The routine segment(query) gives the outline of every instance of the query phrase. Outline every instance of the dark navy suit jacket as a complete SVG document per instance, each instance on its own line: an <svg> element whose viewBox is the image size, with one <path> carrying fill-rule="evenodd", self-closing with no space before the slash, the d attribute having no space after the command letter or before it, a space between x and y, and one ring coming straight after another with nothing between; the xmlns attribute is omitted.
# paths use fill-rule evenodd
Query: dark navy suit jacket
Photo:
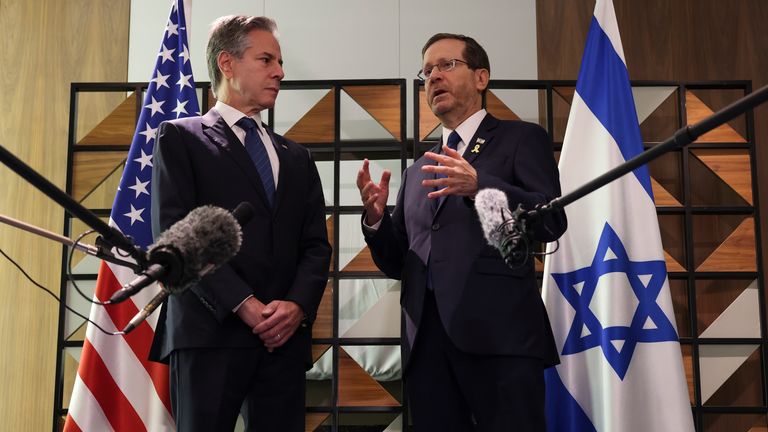
<svg viewBox="0 0 768 432"><path fill-rule="evenodd" d="M443 326L454 344L463 351L478 354L523 356L541 358L547 367L559 362L549 322L535 279L533 257L521 268L512 271L505 263L497 250L487 244L471 199L449 195L435 211L434 202L425 195L432 190L421 185L422 180L435 176L421 171L421 167L436 162L422 157L405 171L393 214L386 213L378 231L365 237L377 266L389 277L402 280L403 363L406 367L418 333L427 283L428 259L437 304ZM520 203L529 210L560 195L559 177L549 136L540 126L522 121L501 121L487 114L464 152L464 157L477 171L479 189L496 188L505 192L512 210ZM552 241L562 235L567 225L564 212L546 218L533 229L533 237L540 241Z"/></svg>
<svg viewBox="0 0 768 432"><path fill-rule="evenodd" d="M152 206L153 231L156 236L198 206L209 204L231 210L244 200L255 206L255 216L243 229L243 241L240 251L234 258L187 291L169 297L160 315L150 356L153 360L165 360L173 350L190 348L251 347L261 345L261 341L232 310L250 294L266 304L273 300L290 300L296 302L313 323L327 280L331 251L327 238L324 197L316 166L307 149L270 131L280 162L279 176L274 208L270 208L258 173L244 147L215 109L202 116L164 122L159 128L153 157ZM311 368L311 324L298 330L276 353L301 359Z"/></svg>

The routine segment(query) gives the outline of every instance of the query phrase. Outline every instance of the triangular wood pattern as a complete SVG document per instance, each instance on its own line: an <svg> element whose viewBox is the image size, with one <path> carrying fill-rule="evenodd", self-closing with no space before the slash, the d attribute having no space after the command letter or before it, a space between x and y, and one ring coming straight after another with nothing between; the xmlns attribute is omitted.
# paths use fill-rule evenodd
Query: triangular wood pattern
<svg viewBox="0 0 768 432"><path fill-rule="evenodd" d="M726 271L737 271L752 272L756 271L756 251L754 221L753 217L749 217L744 220L695 271L709 271L713 272Z"/></svg>
<svg viewBox="0 0 768 432"><path fill-rule="evenodd" d="M317 362L328 350L331 346L327 344L324 344L320 345L312 345L312 353L313 363Z"/></svg>
<svg viewBox="0 0 768 432"><path fill-rule="evenodd" d="M84 137L76 145L130 145L132 141L136 126L137 121L136 116L136 95L133 93L121 103L106 117Z"/></svg>
<svg viewBox="0 0 768 432"><path fill-rule="evenodd" d="M314 432L318 428L330 417L330 413L325 413L319 412L317 413L313 412L309 412L305 414L305 432Z"/></svg>
<svg viewBox="0 0 768 432"><path fill-rule="evenodd" d="M489 114L493 115L493 116L502 120L520 120L520 117L515 114L500 98L491 91L488 91L486 95L486 108Z"/></svg>
<svg viewBox="0 0 768 432"><path fill-rule="evenodd" d="M315 322L313 324L312 338L329 338L333 337L333 284L331 280L327 284L317 311Z"/></svg>
<svg viewBox="0 0 768 432"><path fill-rule="evenodd" d="M73 162L72 194L75 200L80 201L82 200L95 189L112 173L123 165L126 159L127 153L123 151L117 152L75 152Z"/></svg>
<svg viewBox="0 0 768 432"><path fill-rule="evenodd" d="M396 85L374 85L370 86L346 86L342 88L346 93L377 121L396 139L400 139L400 128L401 124L400 119L400 86Z"/></svg>
<svg viewBox="0 0 768 432"><path fill-rule="evenodd" d="M63 350L62 354L63 356L63 399L64 403L63 408L69 408L68 404L71 399L72 392L74 387L75 379L77 375L77 370L79 366L79 362L74 358L70 352Z"/></svg>
<svg viewBox="0 0 768 432"><path fill-rule="evenodd" d="M332 249L332 254L330 263L329 268L330 271L333 271L334 262L334 258L336 254L336 246L334 243L334 216L329 216L326 220L326 225L328 240L331 245Z"/></svg>
<svg viewBox="0 0 768 432"><path fill-rule="evenodd" d="M651 178L652 188L653 191L655 204L658 206L666 206L681 207L680 202L676 199L659 183L655 179Z"/></svg>
<svg viewBox="0 0 768 432"><path fill-rule="evenodd" d="M689 90L685 93L686 99L687 124L692 125L714 113L709 107ZM737 142L742 143L746 141L739 133L726 123L714 129L698 138L695 142L699 143L712 142Z"/></svg>
<svg viewBox="0 0 768 432"><path fill-rule="evenodd" d="M320 99L311 109L288 130L284 135L287 138L300 143L329 143L334 142L335 134L334 122L335 94L333 89L330 89L327 94Z"/></svg>
<svg viewBox="0 0 768 432"><path fill-rule="evenodd" d="M692 150L693 154L736 192L746 201L750 204L753 204L752 197L752 185L750 159L749 155L743 152L726 149L714 149L712 150Z"/></svg>
<svg viewBox="0 0 768 432"><path fill-rule="evenodd" d="M697 322L697 327L700 335L704 333L722 314L754 281L748 279L742 280L735 279L731 280L712 279L704 280L696 280ZM745 319L750 317L740 317Z"/></svg>
<svg viewBox="0 0 768 432"><path fill-rule="evenodd" d="M667 252L664 251L665 260L668 273L669 272L684 272L685 268Z"/></svg>
<svg viewBox="0 0 768 432"><path fill-rule="evenodd" d="M568 105L572 105L574 95L576 90L575 87L553 87L553 91L561 97Z"/></svg>
<svg viewBox="0 0 768 432"><path fill-rule="evenodd" d="M425 88L420 86L419 91L419 140L423 141L437 128L440 123L439 119L432 113L431 109L427 103Z"/></svg>
<svg viewBox="0 0 768 432"><path fill-rule="evenodd" d="M372 258L370 249L366 245L341 271L379 271Z"/></svg>
<svg viewBox="0 0 768 432"><path fill-rule="evenodd" d="M338 379L338 406L400 406L399 402L385 389L375 380L351 357L343 349L339 349L338 368L339 366Z"/></svg>

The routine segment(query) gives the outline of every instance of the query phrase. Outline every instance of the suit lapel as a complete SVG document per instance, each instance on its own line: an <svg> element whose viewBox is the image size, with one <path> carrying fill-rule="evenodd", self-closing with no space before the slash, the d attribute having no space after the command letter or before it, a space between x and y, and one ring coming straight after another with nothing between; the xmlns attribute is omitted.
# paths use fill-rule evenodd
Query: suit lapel
<svg viewBox="0 0 768 432"><path fill-rule="evenodd" d="M474 166L476 160L487 146L491 146L495 134L494 130L499 125L499 120L489 114L487 114L479 126L463 153L463 158L469 163ZM433 220L437 217L446 202L452 196L448 196L438 204L436 199L433 207L437 206L434 212Z"/></svg>
<svg viewBox="0 0 768 432"><path fill-rule="evenodd" d="M245 148L228 125L218 112L212 109L202 117L203 132L210 140L224 150L224 151L243 172L260 197L265 207L269 208L269 204L261 180L257 171Z"/></svg>
<svg viewBox="0 0 768 432"><path fill-rule="evenodd" d="M278 180L275 194L274 213L277 214L284 197L289 191L288 185L293 177L291 170L293 166L288 159L289 155L288 148L283 142L276 137L272 130L265 125L263 125L273 144L279 159L279 169Z"/></svg>

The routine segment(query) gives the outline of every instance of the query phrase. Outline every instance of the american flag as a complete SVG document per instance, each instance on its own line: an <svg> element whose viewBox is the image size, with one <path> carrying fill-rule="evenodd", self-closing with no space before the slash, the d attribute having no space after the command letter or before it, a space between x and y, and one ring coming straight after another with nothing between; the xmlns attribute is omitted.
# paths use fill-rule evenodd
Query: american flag
<svg viewBox="0 0 768 432"><path fill-rule="evenodd" d="M148 321L126 336L107 336L89 324L64 428L65 431L157 431L174 430L168 387L168 367L147 360L158 316L155 312ZM134 240L137 245L146 249L152 242L150 215L151 210L150 187L152 171L152 155L156 132L160 123L166 120L200 114L192 73L187 40L187 31L182 0L175 0L163 36L151 81L147 90L120 184L111 211L110 224ZM95 305L91 308L90 319L106 329L114 331L124 328L128 322L159 290L154 286L117 305L104 307ZM95 293L97 300L105 301L124 284L137 277L130 269L101 262Z"/></svg>

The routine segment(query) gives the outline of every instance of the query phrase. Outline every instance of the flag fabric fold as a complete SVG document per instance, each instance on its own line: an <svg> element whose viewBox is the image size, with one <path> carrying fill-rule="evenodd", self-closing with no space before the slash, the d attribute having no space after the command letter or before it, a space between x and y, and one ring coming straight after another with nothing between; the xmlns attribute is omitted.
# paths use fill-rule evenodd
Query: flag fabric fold
<svg viewBox="0 0 768 432"><path fill-rule="evenodd" d="M562 363L546 371L548 430L553 431L693 431L691 411L650 178L647 167L643 166L566 207L570 228L560 240L559 249L545 261L543 294ZM614 10L611 0L597 0L580 69L559 163L564 195L643 151L639 126Z"/></svg>
<svg viewBox="0 0 768 432"><path fill-rule="evenodd" d="M64 428L65 431L160 431L175 430L171 412L168 383L168 368L164 365L147 361L158 314L154 313L147 321L126 336L111 336L102 333L92 325L88 326ZM145 249L152 243L151 220L151 196L152 154L156 131L161 121L200 114L187 43L187 30L183 1L177 0L173 5L164 33L156 63L147 91L110 216L109 223L134 240L137 245ZM110 331L121 330L136 313L158 292L159 288L155 284L119 305L105 306L93 305L89 319ZM124 284L136 278L132 270L109 263L101 262L94 297L104 302Z"/></svg>

